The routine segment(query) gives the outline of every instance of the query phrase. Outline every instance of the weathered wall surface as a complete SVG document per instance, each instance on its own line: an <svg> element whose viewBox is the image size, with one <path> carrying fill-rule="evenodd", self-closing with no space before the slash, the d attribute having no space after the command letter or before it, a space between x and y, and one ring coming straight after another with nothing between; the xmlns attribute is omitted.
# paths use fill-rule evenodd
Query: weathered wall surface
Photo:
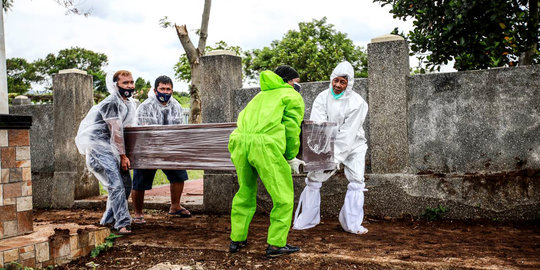
<svg viewBox="0 0 540 270"><path fill-rule="evenodd" d="M358 92L369 104L368 120L365 127L369 149L366 159L366 180L365 211L368 215L397 217L404 216L420 216L427 209L441 205L448 209L445 218L466 219L528 220L540 218L540 132L540 66L409 76L405 66L408 56L405 41L396 37L390 37L390 41L380 40L371 45L369 79L356 79L354 91ZM205 211L229 214L233 195L238 187L235 174L216 172L205 174ZM348 182L341 171L324 184L321 190L321 215L337 216L344 200ZM235 89L231 95L233 112L231 121L235 121L239 113L252 98L259 92L258 88ZM319 92L327 89L329 82L303 83L301 92L306 105L306 118L309 118L312 103ZM272 203L262 184L259 182L258 211L270 212ZM305 185L305 175L293 175L296 202Z"/></svg>
<svg viewBox="0 0 540 270"><path fill-rule="evenodd" d="M27 115L32 117L32 126L30 130L30 141L32 181L32 194L33 198L32 203L35 208L51 207L51 201L52 187L51 183L54 172L54 143L53 139L54 117L52 104L44 104L42 105L33 105L9 106L10 114Z"/></svg>
<svg viewBox="0 0 540 270"><path fill-rule="evenodd" d="M410 168L414 172L468 173L509 171L540 168L540 66L508 68L485 70L412 76L409 81L408 109L409 115L409 136Z"/></svg>

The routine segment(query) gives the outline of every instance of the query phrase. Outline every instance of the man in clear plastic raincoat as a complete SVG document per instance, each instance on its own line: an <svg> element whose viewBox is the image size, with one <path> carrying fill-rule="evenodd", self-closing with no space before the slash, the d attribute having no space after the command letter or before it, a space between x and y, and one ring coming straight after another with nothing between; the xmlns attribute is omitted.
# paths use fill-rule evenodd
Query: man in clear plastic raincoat
<svg viewBox="0 0 540 270"><path fill-rule="evenodd" d="M98 104L92 107L81 123L75 141L80 153L86 155L86 166L96 177L108 192L108 198L105 212L100 222L102 224L112 223L114 228L121 234L127 234L131 233L130 227L131 219L128 208L128 200L132 183L129 172L130 162L125 153L123 128L127 126L133 125L135 118L135 105L131 97L134 90L134 82L131 72L124 70L119 70L114 75L108 74L106 80L107 88L110 95Z"/></svg>
<svg viewBox="0 0 540 270"><path fill-rule="evenodd" d="M273 208L270 214L270 225L268 231L266 257L273 257L298 251L299 248L288 245L287 238L291 223L294 204L294 194L291 169L297 171L302 161L295 158L299 151L300 141L299 135L304 113L304 103L300 94L279 76L271 71L266 70L260 74L260 80L261 92L256 95L240 113L237 122L237 127L230 136L228 147L238 175L239 189L233 199L231 217L230 252L236 252L247 244L247 240L249 225L256 210L257 180L258 175L273 200Z"/></svg>
<svg viewBox="0 0 540 270"><path fill-rule="evenodd" d="M154 89L149 90L148 97L137 109L137 123L139 126L154 125L173 125L184 124L183 109L176 99L172 98L173 88L173 82L168 76L160 76L155 80ZM150 190L157 170L155 169L135 169L134 172L132 199L134 207L134 223L139 224L146 223L143 216L143 207L145 190ZM186 170L162 170L170 182L171 203L169 211L169 215L176 217L190 217L191 213L180 204L181 195L184 187L184 183L188 178Z"/></svg>
<svg viewBox="0 0 540 270"><path fill-rule="evenodd" d="M336 170L330 172L318 171L309 172L305 180L306 186L301 194L295 216L293 228L299 230L311 228L320 223L320 190L322 183L329 179L343 163L345 176L349 181L344 203L339 215L339 220L344 230L351 233L360 234L367 233L367 229L362 226L364 214L363 210L365 185L364 180L365 157L367 146L363 126L369 107L363 98L352 90L354 82L354 71L352 65L348 62L341 62L333 71L330 78L330 88L320 93L315 99L311 113L310 120L336 122L338 126L338 130L334 144L334 160L337 166Z"/></svg>

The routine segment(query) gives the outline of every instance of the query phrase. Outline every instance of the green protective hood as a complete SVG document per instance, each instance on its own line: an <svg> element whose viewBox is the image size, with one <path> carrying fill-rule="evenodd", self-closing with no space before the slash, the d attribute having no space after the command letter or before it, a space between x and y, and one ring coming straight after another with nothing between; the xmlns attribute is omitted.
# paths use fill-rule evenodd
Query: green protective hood
<svg viewBox="0 0 540 270"><path fill-rule="evenodd" d="M271 71L263 71L260 75L260 81L261 91L246 106L240 113L238 117L237 124L238 128L233 133L232 138L236 134L249 134L249 136L257 136L264 135L264 140L282 150L283 153L287 160L294 158L298 153L300 144L300 126L303 119L305 106L301 95L290 85L284 82L280 76Z"/></svg>
<svg viewBox="0 0 540 270"><path fill-rule="evenodd" d="M264 71L260 73L260 83L261 91L266 91L281 88L293 88L292 86L285 82L283 80L280 76L271 71L267 70Z"/></svg>

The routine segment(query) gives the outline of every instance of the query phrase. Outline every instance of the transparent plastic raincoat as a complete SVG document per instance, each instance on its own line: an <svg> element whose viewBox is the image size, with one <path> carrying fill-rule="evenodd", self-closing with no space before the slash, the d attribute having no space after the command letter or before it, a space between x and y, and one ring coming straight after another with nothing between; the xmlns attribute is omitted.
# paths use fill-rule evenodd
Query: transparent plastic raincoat
<svg viewBox="0 0 540 270"><path fill-rule="evenodd" d="M183 111L182 107L176 99L172 97L169 100L166 105L162 105L160 101L156 97L154 89L150 89L148 93L148 97L137 109L137 125L141 126L154 125L173 125L184 124Z"/></svg>
<svg viewBox="0 0 540 270"><path fill-rule="evenodd" d="M349 182L344 204L340 212L339 219L343 229L349 232L361 234L368 231L361 225L363 220L363 209L365 185L364 180L365 158L367 147L363 126L368 110L368 105L362 97L352 90L354 83L354 70L351 64L347 62L341 62L333 71L330 78L330 87L318 95L315 100L311 111L310 120L336 122L338 126L338 131L334 144L334 159L337 165L343 164L345 175ZM329 172L317 171L309 172L306 181L306 186L301 195L295 215L294 229L307 229L316 226L320 221L320 190L322 183L330 178L336 171ZM332 93L332 80L339 76L347 77L348 85L342 96L336 99Z"/></svg>
<svg viewBox="0 0 540 270"><path fill-rule="evenodd" d="M107 206L104 214L101 220L101 224L114 223L114 228L118 229L126 226L131 223L131 219L128 209L127 199L131 191L131 178L128 171L121 170L120 165L120 154L125 154L123 131L124 127L134 125L135 117L135 106L133 100L129 97L126 101L121 97L116 84L112 79L113 75L108 73L106 80L107 87L110 95L98 104L92 107L81 123L75 141L78 149L80 153L85 155L87 168L92 172L108 192Z"/></svg>
<svg viewBox="0 0 540 270"><path fill-rule="evenodd" d="M291 170L287 160L293 160L299 151L300 141L300 129L304 114L304 103L300 94L291 86L283 81L281 77L270 71L263 71L260 75L261 92L253 98L239 115L236 128L230 136L229 143L229 150L238 175L239 189L233 200L231 215L231 240L237 242L246 240L250 223L256 209L257 183L257 176L261 179L273 202L273 208L270 214L270 225L268 231L267 243L273 246L281 247L285 246L291 223L294 204L294 194Z"/></svg>

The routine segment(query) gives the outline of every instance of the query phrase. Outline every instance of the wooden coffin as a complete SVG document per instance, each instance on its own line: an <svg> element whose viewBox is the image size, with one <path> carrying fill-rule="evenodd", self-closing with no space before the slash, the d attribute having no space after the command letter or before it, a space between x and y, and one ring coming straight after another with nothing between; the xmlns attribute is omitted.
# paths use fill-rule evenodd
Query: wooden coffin
<svg viewBox="0 0 540 270"><path fill-rule="evenodd" d="M126 148L126 154L130 160L132 169L180 169L203 170L236 170L230 159L228 148L229 136L236 127L236 123L219 123L213 124L179 125L127 127L124 131ZM328 169L335 167L332 161L333 149L333 138L324 137L331 133L326 130L335 127L335 123L315 123L307 121L302 124L302 145L298 158L306 161L305 171ZM327 139L332 142L324 144ZM322 149L321 145L327 147Z"/></svg>

